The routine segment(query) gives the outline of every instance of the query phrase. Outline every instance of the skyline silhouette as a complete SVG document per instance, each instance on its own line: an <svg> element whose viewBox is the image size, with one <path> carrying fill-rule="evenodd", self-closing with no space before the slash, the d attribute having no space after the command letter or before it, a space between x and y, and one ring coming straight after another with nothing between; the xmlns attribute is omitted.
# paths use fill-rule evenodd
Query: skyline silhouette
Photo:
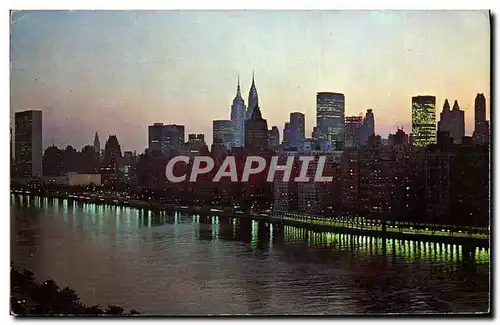
<svg viewBox="0 0 500 325"><path fill-rule="evenodd" d="M53 144L60 146L73 145L78 149L92 142L96 130L103 140L110 134L116 134L124 150L143 151L147 146L147 126L156 122L186 125L186 133L204 133L208 144L212 144L212 120L229 118L239 74L242 94L246 104L253 70L262 114L270 126L277 125L282 140L284 124L292 111L305 113L307 137L316 123L316 93L321 91L344 92L346 100L346 116L354 116L373 108L377 124L376 133L386 136L402 126L407 133L411 132L411 97L418 95L436 95L436 124L445 100L456 101L465 112L466 135L472 135L474 120L474 98L477 93L484 93L487 100L487 119L490 115L490 24L488 11L210 11L107 11L20 11L13 14L11 29L11 115L20 110L42 110L44 115L43 148Z"/></svg>

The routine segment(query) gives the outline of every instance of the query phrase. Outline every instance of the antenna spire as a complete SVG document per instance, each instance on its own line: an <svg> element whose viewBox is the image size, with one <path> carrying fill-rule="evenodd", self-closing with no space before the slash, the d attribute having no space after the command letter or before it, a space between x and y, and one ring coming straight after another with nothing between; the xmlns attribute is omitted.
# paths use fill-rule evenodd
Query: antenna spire
<svg viewBox="0 0 500 325"><path fill-rule="evenodd" d="M241 94L240 83L240 79L239 72L238 72L237 87L237 97L239 96L240 98Z"/></svg>

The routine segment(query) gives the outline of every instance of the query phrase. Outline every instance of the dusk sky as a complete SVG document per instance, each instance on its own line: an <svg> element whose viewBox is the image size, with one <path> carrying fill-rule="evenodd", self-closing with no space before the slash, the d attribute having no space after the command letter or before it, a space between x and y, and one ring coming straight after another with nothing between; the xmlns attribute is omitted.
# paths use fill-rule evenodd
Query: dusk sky
<svg viewBox="0 0 500 325"><path fill-rule="evenodd" d="M437 97L437 120L446 97L452 104L455 99L465 111L467 136L473 132L473 106L476 93L485 93L489 115L490 83L490 25L488 11L174 11L21 11L13 14L11 32L11 112L36 108L43 111L44 147L53 144L62 147L71 144L78 149L92 143L95 131L99 132L102 148L109 134L116 134L123 150L143 152L147 145L147 125L157 122L186 125L186 133L204 133L208 144L212 144L212 119L229 119L231 103L235 95L238 73L246 105L253 68L262 112L269 126L277 125L282 139L282 130L291 112L303 112L306 116L306 131L308 138L315 124L316 93L320 91L343 92L346 98L346 116L359 114L369 108L374 110L377 133L385 137L403 125L406 132L411 132L411 96L433 94Z"/></svg>

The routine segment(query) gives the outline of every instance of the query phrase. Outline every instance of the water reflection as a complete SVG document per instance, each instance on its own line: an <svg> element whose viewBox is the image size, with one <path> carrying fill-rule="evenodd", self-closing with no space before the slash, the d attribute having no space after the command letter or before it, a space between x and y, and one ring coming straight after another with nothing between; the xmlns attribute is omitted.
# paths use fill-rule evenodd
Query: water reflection
<svg viewBox="0 0 500 325"><path fill-rule="evenodd" d="M489 273L489 249L452 244L372 237L341 233L317 232L306 229L246 219L188 214L92 204L73 201L12 195L11 200L12 240L12 260L21 267L31 268L41 278L52 277L62 286L70 285L75 288L84 302L90 304L115 304L149 313L205 314L210 313L346 313L484 311L488 309Z"/></svg>

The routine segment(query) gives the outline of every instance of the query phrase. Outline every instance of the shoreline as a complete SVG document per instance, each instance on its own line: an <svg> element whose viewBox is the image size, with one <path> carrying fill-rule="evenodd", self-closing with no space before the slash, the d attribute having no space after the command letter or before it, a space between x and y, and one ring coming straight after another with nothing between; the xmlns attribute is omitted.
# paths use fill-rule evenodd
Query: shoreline
<svg viewBox="0 0 500 325"><path fill-rule="evenodd" d="M88 305L83 303L75 291L69 287L61 288L51 278L44 281L37 280L34 273L25 269L21 272L11 265L10 274L11 285L10 290L10 312L12 316L20 317L39 316L117 316L126 316L140 314L134 308L127 314L122 307L114 305L103 306L103 309L98 305Z"/></svg>
<svg viewBox="0 0 500 325"><path fill-rule="evenodd" d="M193 213L203 215L255 220L280 225L288 225L312 230L320 232L328 232L345 233L364 236L393 239L451 243L480 247L489 248L490 244L490 240L489 235L483 234L472 234L460 233L460 235L447 232L431 231L422 231L410 228L389 228L385 225L372 225L368 226L364 225L344 222L345 223L333 222L310 216L305 216L301 218L289 216L293 213L287 214L282 214L281 218L276 216L264 214L236 212L224 210L186 206L176 206L172 204L163 204L152 202L112 197L93 197L82 195L42 194L30 191L16 190L11 190L11 194L34 196L57 199L66 199L85 203L111 205L141 209L176 211L187 213Z"/></svg>

